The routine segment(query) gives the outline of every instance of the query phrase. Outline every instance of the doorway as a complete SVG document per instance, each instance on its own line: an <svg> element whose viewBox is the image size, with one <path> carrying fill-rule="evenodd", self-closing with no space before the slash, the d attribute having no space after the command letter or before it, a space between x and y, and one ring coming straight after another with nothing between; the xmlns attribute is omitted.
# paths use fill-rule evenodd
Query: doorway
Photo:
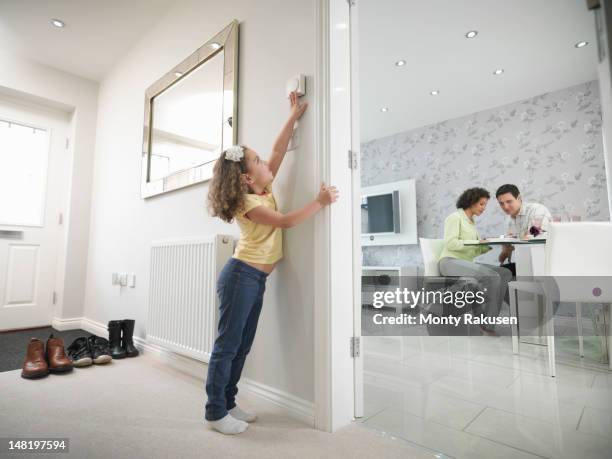
<svg viewBox="0 0 612 459"><path fill-rule="evenodd" d="M547 203L555 220L610 221L610 151L604 147L610 131L610 78L607 45L597 44L607 35L596 27L603 10L589 11L586 2L434 2L351 1L352 145L354 170L352 174L353 241L362 241L363 189L394 183L384 194L379 188L373 196L386 197L378 211L393 212L393 192L403 180L416 181L417 241L397 244L354 244L354 333L360 340L360 353L354 357L355 418L430 451L451 456L483 457L523 451L543 455L567 453L561 443L582 445L583 437L567 430L558 417L575 420L574 430L600 437L580 421L581 405L574 413L558 398L557 385L540 376L548 369L537 348L529 358L513 358L508 334L493 342L465 337L403 336L361 336L361 323L372 316L363 312L361 276L364 269L401 273L407 267L415 268L408 277L423 276L424 266L418 238L443 239L445 217L454 210L459 193L471 186L485 186L493 197L480 225L484 234L493 238L503 234L506 216L498 208L494 193L501 184L516 183L530 200ZM532 420L542 443L532 442L525 433L512 431L513 426ZM597 369L567 370L571 377L598 380ZM580 387L574 402L594 394L590 387ZM384 227L386 233L394 233L392 213ZM488 261L496 264L498 253L492 252ZM507 439L509 431L517 434L511 442ZM610 392L600 391L604 401ZM493 424L504 428L487 430Z"/></svg>
<svg viewBox="0 0 612 459"><path fill-rule="evenodd" d="M0 331L31 328L51 325L57 300L56 283L58 255L65 216L62 205L68 192L68 143L69 115L64 112L3 95L0 98L0 313Z"/></svg>

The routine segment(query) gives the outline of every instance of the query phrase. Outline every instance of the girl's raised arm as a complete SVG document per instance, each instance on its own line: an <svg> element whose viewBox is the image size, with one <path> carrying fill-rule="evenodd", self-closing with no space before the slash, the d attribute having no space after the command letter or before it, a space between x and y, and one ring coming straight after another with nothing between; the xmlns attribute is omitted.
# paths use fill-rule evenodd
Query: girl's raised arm
<svg viewBox="0 0 612 459"><path fill-rule="evenodd" d="M269 159L268 164L274 176L276 176L288 147L289 142L293 133L293 129L296 121L300 118L308 106L307 102L300 103L296 93L292 92L290 95L290 104L291 112L289 118L283 127L276 140L272 148L272 152Z"/></svg>

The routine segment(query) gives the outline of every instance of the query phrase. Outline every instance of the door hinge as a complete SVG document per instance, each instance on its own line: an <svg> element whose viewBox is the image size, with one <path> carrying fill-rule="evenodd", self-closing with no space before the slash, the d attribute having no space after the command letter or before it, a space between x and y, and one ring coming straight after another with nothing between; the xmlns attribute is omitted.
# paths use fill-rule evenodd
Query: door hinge
<svg viewBox="0 0 612 459"><path fill-rule="evenodd" d="M350 7L355 6L356 2L356 0L347 0L347 2L349 6Z"/></svg>
<svg viewBox="0 0 612 459"><path fill-rule="evenodd" d="M348 165L349 169L358 169L358 153L351 150L348 150Z"/></svg>
<svg viewBox="0 0 612 459"><path fill-rule="evenodd" d="M600 0L586 0L588 10L592 10L597 9L601 7L601 3Z"/></svg>
<svg viewBox="0 0 612 459"><path fill-rule="evenodd" d="M350 340L350 354L352 358L359 357L360 355L360 337L351 337Z"/></svg>
<svg viewBox="0 0 612 459"><path fill-rule="evenodd" d="M59 213L58 224L61 225L63 224L63 214L61 213Z"/></svg>
<svg viewBox="0 0 612 459"><path fill-rule="evenodd" d="M65 143L65 148L67 149L69 148L69 144L70 140L67 136Z"/></svg>
<svg viewBox="0 0 612 459"><path fill-rule="evenodd" d="M57 294L54 290L53 295L53 299L52 304L54 304L55 306L57 299Z"/></svg>

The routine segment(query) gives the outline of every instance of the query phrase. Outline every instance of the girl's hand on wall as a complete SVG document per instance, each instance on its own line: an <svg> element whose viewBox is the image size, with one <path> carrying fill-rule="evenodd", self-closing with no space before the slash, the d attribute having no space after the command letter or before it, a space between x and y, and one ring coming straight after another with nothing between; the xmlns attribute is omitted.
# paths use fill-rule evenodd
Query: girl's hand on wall
<svg viewBox="0 0 612 459"><path fill-rule="evenodd" d="M295 91L290 93L290 99L291 119L298 120L302 116L308 106L307 102L300 103L297 95Z"/></svg>
<svg viewBox="0 0 612 459"><path fill-rule="evenodd" d="M326 187L322 181L321 185L317 200L323 207L329 205L337 200L339 195L337 190L335 186Z"/></svg>

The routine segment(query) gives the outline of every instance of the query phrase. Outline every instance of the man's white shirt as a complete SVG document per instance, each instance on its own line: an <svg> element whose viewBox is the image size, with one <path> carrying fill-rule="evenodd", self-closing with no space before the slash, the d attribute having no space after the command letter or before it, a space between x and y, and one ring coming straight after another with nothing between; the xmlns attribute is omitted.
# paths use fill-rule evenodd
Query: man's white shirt
<svg viewBox="0 0 612 459"><path fill-rule="evenodd" d="M549 224L552 219L551 213L549 211L544 205L537 203L529 203L523 202L521 208L516 216L517 217L509 217L508 225L506 235L521 238L529 234L529 228L534 225L535 220L538 219L541 221L540 228L545 231L548 231Z"/></svg>

